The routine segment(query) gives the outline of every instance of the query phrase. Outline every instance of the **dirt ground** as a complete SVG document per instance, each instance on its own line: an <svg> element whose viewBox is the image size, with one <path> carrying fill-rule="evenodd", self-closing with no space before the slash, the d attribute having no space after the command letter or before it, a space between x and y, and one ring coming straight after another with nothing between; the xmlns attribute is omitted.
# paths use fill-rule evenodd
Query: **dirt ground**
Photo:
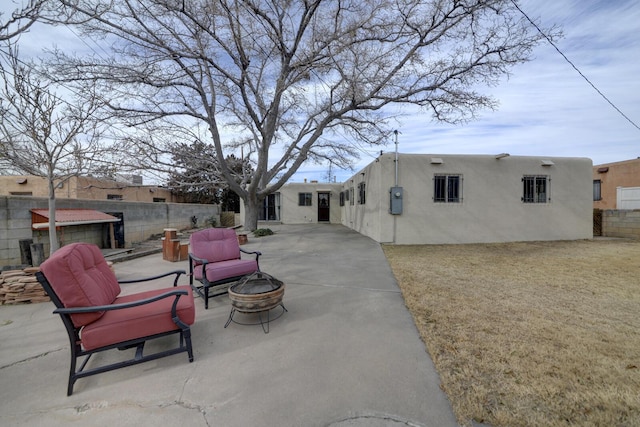
<svg viewBox="0 0 640 427"><path fill-rule="evenodd" d="M443 388L450 399L459 422L465 426L475 422L496 426L640 426L640 241L616 239L595 239L586 241L536 242L496 244L406 246L385 246L384 250L425 344L440 374Z"/></svg>

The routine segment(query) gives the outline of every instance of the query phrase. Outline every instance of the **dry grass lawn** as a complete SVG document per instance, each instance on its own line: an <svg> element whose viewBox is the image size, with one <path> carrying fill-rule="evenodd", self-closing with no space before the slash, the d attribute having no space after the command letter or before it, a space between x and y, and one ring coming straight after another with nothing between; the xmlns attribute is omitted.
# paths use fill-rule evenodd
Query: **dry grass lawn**
<svg viewBox="0 0 640 427"><path fill-rule="evenodd" d="M441 377L442 387L448 395L459 422L468 426L472 421L496 426L640 426L640 240L597 240L590 241L414 246L385 246L384 250L422 337Z"/></svg>

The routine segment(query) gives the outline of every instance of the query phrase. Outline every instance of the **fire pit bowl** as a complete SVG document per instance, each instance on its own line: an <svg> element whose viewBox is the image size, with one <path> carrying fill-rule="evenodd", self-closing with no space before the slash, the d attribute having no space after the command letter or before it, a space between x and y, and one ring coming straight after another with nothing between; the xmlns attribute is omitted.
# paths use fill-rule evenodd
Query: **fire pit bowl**
<svg viewBox="0 0 640 427"><path fill-rule="evenodd" d="M258 323L240 323L234 320L233 316L236 311L243 313L259 313L259 324L263 326L263 330L268 334L268 323L278 318L287 310L282 303L285 287L283 282L266 273L259 271L246 276L235 284L229 287L228 293L232 308L229 318L225 324L225 328L232 322L242 324L258 324ZM269 319L269 311L279 306L282 306L282 312L274 319ZM262 312L267 312L266 329L261 314Z"/></svg>

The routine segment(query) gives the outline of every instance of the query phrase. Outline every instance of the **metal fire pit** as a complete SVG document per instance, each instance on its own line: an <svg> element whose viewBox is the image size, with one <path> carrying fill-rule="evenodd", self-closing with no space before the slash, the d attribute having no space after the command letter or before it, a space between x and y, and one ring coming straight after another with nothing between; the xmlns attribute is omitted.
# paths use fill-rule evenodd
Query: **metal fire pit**
<svg viewBox="0 0 640 427"><path fill-rule="evenodd" d="M232 322L243 325L254 325L261 324L264 332L269 333L269 322L278 318L286 311L287 311L282 302L285 286L283 282L266 273L259 271L246 276L235 284L229 287L228 292L232 307L229 317L225 325L225 329ZM257 313L259 318L259 322L249 323L241 323L236 321L233 317L236 312L247 313ZM283 309L279 313L276 318L270 318L270 311L279 306ZM266 312L266 323L262 317L262 312Z"/></svg>

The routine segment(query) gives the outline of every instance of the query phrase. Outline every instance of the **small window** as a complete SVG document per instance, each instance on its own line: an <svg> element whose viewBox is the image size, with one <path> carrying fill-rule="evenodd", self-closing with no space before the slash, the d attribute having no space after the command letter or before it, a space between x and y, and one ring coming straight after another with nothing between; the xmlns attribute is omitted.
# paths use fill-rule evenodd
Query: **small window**
<svg viewBox="0 0 640 427"><path fill-rule="evenodd" d="M107 194L107 200L123 200L123 196L118 194Z"/></svg>
<svg viewBox="0 0 640 427"><path fill-rule="evenodd" d="M593 180L593 199L594 201L598 201L602 200L601 193L601 180Z"/></svg>
<svg viewBox="0 0 640 427"><path fill-rule="evenodd" d="M339 203L340 201L340 206L344 206L345 204L345 191L341 191L340 194L340 198Z"/></svg>
<svg viewBox="0 0 640 427"><path fill-rule="evenodd" d="M160 203L164 203L166 202L166 198L153 198L153 202Z"/></svg>
<svg viewBox="0 0 640 427"><path fill-rule="evenodd" d="M365 184L366 183L362 182L358 184L358 204L365 204L366 198Z"/></svg>
<svg viewBox="0 0 640 427"><path fill-rule="evenodd" d="M549 190L549 180L547 176L524 176L522 180L523 184L523 194L522 201L525 203L547 203L550 199L548 192Z"/></svg>
<svg viewBox="0 0 640 427"><path fill-rule="evenodd" d="M434 193L433 200L437 203L460 203L462 199L462 193L461 184L462 180L461 175L441 175L439 174L434 176Z"/></svg>
<svg viewBox="0 0 640 427"><path fill-rule="evenodd" d="M312 206L312 193L299 193L299 206Z"/></svg>
<svg viewBox="0 0 640 427"><path fill-rule="evenodd" d="M354 187L350 187L349 190L349 197L348 197L350 201L350 205L354 205L355 203L354 191Z"/></svg>

